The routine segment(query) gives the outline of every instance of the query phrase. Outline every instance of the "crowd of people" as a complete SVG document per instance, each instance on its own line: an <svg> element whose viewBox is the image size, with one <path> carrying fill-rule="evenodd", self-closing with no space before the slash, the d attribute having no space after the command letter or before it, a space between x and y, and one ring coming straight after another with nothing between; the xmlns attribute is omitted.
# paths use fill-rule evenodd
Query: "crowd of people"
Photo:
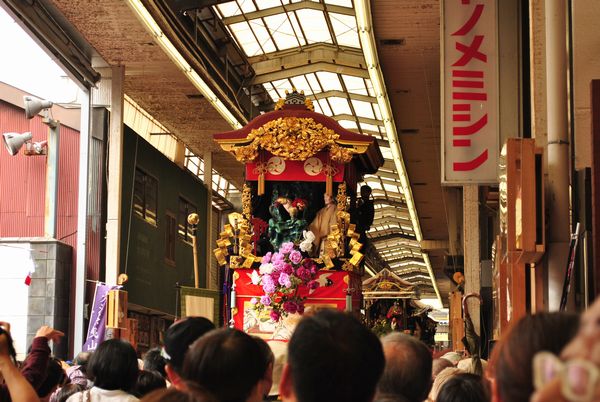
<svg viewBox="0 0 600 402"><path fill-rule="evenodd" d="M258 402L268 400L308 402L362 401L391 402L499 402L600 401L600 299L580 317L567 313L540 313L523 317L501 338L482 376L475 373L473 361L451 353L435 359L425 344L413 337L397 332L379 338L352 315L334 310L322 310L301 320L289 342L268 342L232 328L217 328L206 318L190 317L177 321L166 330L163 348L149 350L140 361L130 343L117 339L106 340L93 352L80 353L70 366L51 356L49 342L58 342L64 334L46 326L40 328L24 361L18 364L7 323L0 323L0 401L111 402L156 401L191 402Z"/></svg>

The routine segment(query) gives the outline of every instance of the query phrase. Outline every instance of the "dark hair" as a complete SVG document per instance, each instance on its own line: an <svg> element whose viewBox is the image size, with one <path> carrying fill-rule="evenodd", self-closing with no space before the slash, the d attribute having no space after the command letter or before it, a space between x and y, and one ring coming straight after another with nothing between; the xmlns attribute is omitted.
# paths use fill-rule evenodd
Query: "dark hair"
<svg viewBox="0 0 600 402"><path fill-rule="evenodd" d="M424 343L411 336L397 332L393 332L384 337L382 340L386 360L385 369L378 384L378 393L382 395L397 396L401 396L410 401L423 401L427 396L431 387L432 357L430 352Z"/></svg>
<svg viewBox="0 0 600 402"><path fill-rule="evenodd" d="M47 365L46 372L45 371L46 376L41 384L36 390L38 396L42 398L48 396L52 391L53 393L55 387L63 384L66 378L66 375L59 360L54 358L50 358Z"/></svg>
<svg viewBox="0 0 600 402"><path fill-rule="evenodd" d="M190 345L199 338L211 330L215 329L215 325L209 320L203 317L186 317L172 324L166 331L164 341L164 349L168 356L167 362L179 375L181 372L186 352L188 351Z"/></svg>
<svg viewBox="0 0 600 402"><path fill-rule="evenodd" d="M161 354L161 350L158 348L154 348L147 351L143 358L143 369L149 371L156 371L164 378L166 378L166 374L165 369L166 362L165 358Z"/></svg>
<svg viewBox="0 0 600 402"><path fill-rule="evenodd" d="M267 370L268 366L274 364L275 358L274 354L269 345L262 338L255 336L252 337L258 345L262 353L263 359L264 359L265 371Z"/></svg>
<svg viewBox="0 0 600 402"><path fill-rule="evenodd" d="M55 398L55 402L64 402L72 395L79 392L83 391L87 388L80 384L74 383L64 384L57 393Z"/></svg>
<svg viewBox="0 0 600 402"><path fill-rule="evenodd" d="M217 401L204 391L195 388L191 390L189 389L185 391L179 390L174 387L156 390L151 392L142 398L141 401L148 402L215 402Z"/></svg>
<svg viewBox="0 0 600 402"><path fill-rule="evenodd" d="M124 391L128 391L135 385L139 371L136 352L132 346L128 343L119 339L111 339L101 343L91 357L88 366L89 377L97 387L108 390L115 390L120 389Z"/></svg>
<svg viewBox="0 0 600 402"><path fill-rule="evenodd" d="M88 364L91 356L93 352L89 352L85 351L87 352L80 352L75 358L73 364L79 366L79 370L84 374L86 374Z"/></svg>
<svg viewBox="0 0 600 402"><path fill-rule="evenodd" d="M532 361L535 354L540 351L547 351L558 354L577 332L579 320L576 314L553 312L551 313L539 313L521 318L503 337L501 341L494 347L490 366L492 373L495 377L498 391L501 400L505 402L528 402L534 390L533 382Z"/></svg>
<svg viewBox="0 0 600 402"><path fill-rule="evenodd" d="M224 328L211 331L193 343L185 358L183 367L182 376L185 380L199 385L216 397L220 402L241 402L247 399L256 385L264 376L266 369L265 359L260 346L252 337L241 331L228 328Z"/></svg>
<svg viewBox="0 0 600 402"><path fill-rule="evenodd" d="M3 328L0 325L0 336L4 334L5 335L7 339L7 343L8 353L10 357L13 362L13 364L18 365L17 363L16 352L11 334Z"/></svg>
<svg viewBox="0 0 600 402"><path fill-rule="evenodd" d="M436 400L436 402L486 402L490 401L490 394L489 387L485 379L478 375L467 373L461 373L453 376L445 382L441 388Z"/></svg>
<svg viewBox="0 0 600 402"><path fill-rule="evenodd" d="M156 371L144 370L140 370L137 380L132 393L135 397L141 398L147 394L157 389L166 388L166 380L161 374Z"/></svg>
<svg viewBox="0 0 600 402"><path fill-rule="evenodd" d="M331 401L369 401L374 395L375 387L384 367L384 357L381 344L378 338L358 321L354 316L331 309L327 309L302 319L293 334L288 346L288 359L294 391L299 402Z"/></svg>

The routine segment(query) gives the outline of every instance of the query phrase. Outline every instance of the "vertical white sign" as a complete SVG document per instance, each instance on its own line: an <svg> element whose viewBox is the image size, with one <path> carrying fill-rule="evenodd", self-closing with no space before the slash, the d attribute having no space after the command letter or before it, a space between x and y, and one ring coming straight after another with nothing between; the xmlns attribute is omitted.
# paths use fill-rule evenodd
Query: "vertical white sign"
<svg viewBox="0 0 600 402"><path fill-rule="evenodd" d="M495 0L443 0L443 10L442 101L442 113L444 124L442 131L442 183L451 185L496 183L497 179L497 164L499 143L498 122L497 45L497 13Z"/></svg>

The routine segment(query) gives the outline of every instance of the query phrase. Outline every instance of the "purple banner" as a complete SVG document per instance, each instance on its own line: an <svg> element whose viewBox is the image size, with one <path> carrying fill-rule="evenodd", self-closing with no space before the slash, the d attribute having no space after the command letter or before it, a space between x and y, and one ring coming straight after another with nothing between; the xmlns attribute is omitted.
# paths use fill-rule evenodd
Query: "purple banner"
<svg viewBox="0 0 600 402"><path fill-rule="evenodd" d="M90 322L88 329L86 341L82 347L82 351L91 351L96 349L99 344L103 342L105 334L106 326L107 302L108 292L111 290L120 288L120 286L112 285L108 285L98 282L96 286L95 295L92 307Z"/></svg>

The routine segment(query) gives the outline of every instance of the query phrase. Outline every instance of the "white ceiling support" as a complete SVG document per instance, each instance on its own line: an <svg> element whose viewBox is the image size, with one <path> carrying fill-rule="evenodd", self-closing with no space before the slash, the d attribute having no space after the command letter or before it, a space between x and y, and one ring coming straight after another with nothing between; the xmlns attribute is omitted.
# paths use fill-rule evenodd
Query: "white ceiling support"
<svg viewBox="0 0 600 402"><path fill-rule="evenodd" d="M354 16L354 9L347 7L338 6L329 4L325 5L326 4L306 0L284 5L260 10L223 18L222 21L227 25L243 22L250 20L276 15L288 12L291 12L303 9L309 9L323 11L340 14Z"/></svg>
<svg viewBox="0 0 600 402"><path fill-rule="evenodd" d="M370 6L369 0L355 0L354 4L356 12L359 36L361 43L371 81L374 88L386 129L387 134L390 147L394 156L394 161L401 180L404 194L412 220L413 226L417 240L421 241L423 238L407 174L398 140L394 119L391 112L391 108L378 58L372 26ZM423 253L432 284L440 303L442 302L438 287L428 255Z"/></svg>
<svg viewBox="0 0 600 402"><path fill-rule="evenodd" d="M286 69L300 67L319 62L326 62L330 63L335 59L335 65L364 69L365 61L360 49L344 48L331 44L323 43L318 43L298 48L288 49L249 58L251 64L257 75L261 75Z"/></svg>
<svg viewBox="0 0 600 402"><path fill-rule="evenodd" d="M354 76L364 78L369 78L368 72L362 68L352 67L325 62L316 62L318 63L313 63L283 70L279 70L264 74L258 75L253 79L252 83L256 85L284 79L294 76L316 72L329 72Z"/></svg>
<svg viewBox="0 0 600 402"><path fill-rule="evenodd" d="M371 103L378 103L375 97L353 93L347 93L343 91L331 90L308 96L307 97L313 100L324 99L331 97L348 97L352 100L358 100ZM368 131L367 129L362 131ZM351 117L354 119L354 116ZM382 122L379 123L382 124Z"/></svg>

